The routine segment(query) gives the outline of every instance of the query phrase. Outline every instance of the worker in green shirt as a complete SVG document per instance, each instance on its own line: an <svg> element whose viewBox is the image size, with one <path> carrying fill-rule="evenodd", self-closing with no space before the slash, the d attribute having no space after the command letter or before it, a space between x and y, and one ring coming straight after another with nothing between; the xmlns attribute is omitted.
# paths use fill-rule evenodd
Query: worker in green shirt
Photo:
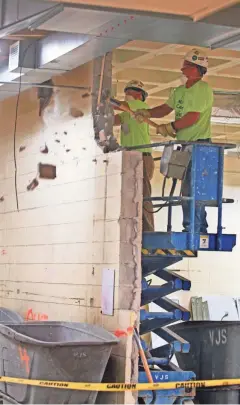
<svg viewBox="0 0 240 405"><path fill-rule="evenodd" d="M151 109L137 111L135 115L137 121L142 123L143 117L154 118L161 118L166 116L175 110L175 121L168 124L159 125L157 132L164 136L171 136L180 141L195 142L211 142L211 114L213 102L213 91L207 83L201 80L207 72L208 64L208 58L204 52L196 49L193 49L185 55L183 65L181 70L186 80L185 84L178 87L173 91L166 103ZM195 232L207 233L208 224L206 218L206 211L204 206L196 206L195 211ZM183 221L184 231L189 231L190 225L190 208L189 203L185 201L182 205L183 209ZM190 164L189 166L182 187L182 195L187 197L190 196L191 172Z"/></svg>
<svg viewBox="0 0 240 405"><path fill-rule="evenodd" d="M129 112L122 112L114 116L114 125L118 125L121 126L121 137L120 142L122 147L128 147L145 145L151 143L148 124L144 122L139 122L132 117ZM148 109L149 107L145 101L148 95L144 88L144 86L142 82L135 80L131 80L126 86L124 90L125 96L125 101L132 111ZM143 197L147 198L151 198L151 181L154 171L154 162L151 149L135 149L142 153L143 157ZM154 227L153 206L151 201L145 201L143 204L143 231L154 231Z"/></svg>

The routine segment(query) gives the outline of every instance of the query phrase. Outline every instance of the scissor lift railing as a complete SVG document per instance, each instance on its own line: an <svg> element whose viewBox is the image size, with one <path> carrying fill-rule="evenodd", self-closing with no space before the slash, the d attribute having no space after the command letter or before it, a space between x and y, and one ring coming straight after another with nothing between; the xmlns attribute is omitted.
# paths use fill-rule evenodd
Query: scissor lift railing
<svg viewBox="0 0 240 405"><path fill-rule="evenodd" d="M176 272L166 269L171 265L175 264L185 258L196 258L199 250L208 251L231 252L236 243L236 235L223 233L222 220L222 204L235 202L230 199L223 199L223 182L224 150L236 146L227 144L168 142L168 146L179 145L190 146L191 154L191 192L189 197L176 196L172 193L170 197L151 197L155 207L168 208L168 223L166 232L144 232L142 242L142 288L141 305L155 303L165 311L161 312L149 312L141 309L140 320L140 334L144 335L153 332L163 339L166 343L162 346L153 349L147 348L145 342L143 341L152 375L154 381L187 381L195 378L194 372L181 370L172 363L172 358L175 353L180 352L187 353L190 349L189 343L173 332L167 326L176 321L186 321L190 319L190 312L165 296L180 290L189 291L192 283ZM154 393L149 391L140 393L139 402L163 404L183 403L186 399L193 398L195 394L194 389L179 388L175 389L159 391ZM218 214L216 233L206 234L197 233L195 223L195 211L197 204L203 204L208 207L216 207ZM181 205L184 200L188 200L190 208L190 227L189 232L172 232L172 212L174 206ZM161 285L152 285L149 276L153 274L165 282ZM147 382L147 377L140 363L139 374L139 382ZM167 145L160 143L141 146L152 148Z"/></svg>

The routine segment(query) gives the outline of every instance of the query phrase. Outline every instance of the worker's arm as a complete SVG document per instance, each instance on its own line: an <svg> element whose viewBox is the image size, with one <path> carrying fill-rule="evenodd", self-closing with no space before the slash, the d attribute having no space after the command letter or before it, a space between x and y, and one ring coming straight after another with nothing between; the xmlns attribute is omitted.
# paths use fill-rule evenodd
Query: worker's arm
<svg viewBox="0 0 240 405"><path fill-rule="evenodd" d="M120 115L118 114L117 113L114 117L114 121L113 125L116 126L120 126L122 124Z"/></svg>
<svg viewBox="0 0 240 405"><path fill-rule="evenodd" d="M178 120L175 121L168 124L162 124L158 126L157 130L157 134L160 134L165 137L168 136L175 138L178 131L191 126L193 125L199 120L200 114L199 112L190 112L186 114L183 117Z"/></svg>
<svg viewBox="0 0 240 405"><path fill-rule="evenodd" d="M151 109L147 110L149 112L150 116L150 118L162 118L170 114L173 110L170 106L166 104L162 104L162 105L155 107Z"/></svg>
<svg viewBox="0 0 240 405"><path fill-rule="evenodd" d="M200 117L200 113L198 112L188 112L188 113L184 115L181 119L177 120L172 123L176 131L178 131L191 126L195 124L199 119Z"/></svg>
<svg viewBox="0 0 240 405"><path fill-rule="evenodd" d="M137 121L142 122L144 121L144 118L161 118L166 116L170 114L173 110L169 105L165 104L158 106L151 109L141 109L136 111L135 113L135 117Z"/></svg>
<svg viewBox="0 0 240 405"><path fill-rule="evenodd" d="M129 107L129 106L127 102L125 101L121 101L121 106L114 105L113 107L114 111L121 111L121 114L116 114L114 117L114 121L113 125L116 126L120 126L122 124L122 120L121 117L123 113L122 111L123 111L121 107L122 106L124 107L125 105L128 109Z"/></svg>

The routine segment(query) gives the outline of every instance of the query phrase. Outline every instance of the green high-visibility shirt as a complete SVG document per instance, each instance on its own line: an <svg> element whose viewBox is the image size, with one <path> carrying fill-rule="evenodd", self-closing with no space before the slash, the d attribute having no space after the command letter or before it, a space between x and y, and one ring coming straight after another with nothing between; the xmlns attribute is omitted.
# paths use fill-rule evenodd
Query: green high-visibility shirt
<svg viewBox="0 0 240 405"><path fill-rule="evenodd" d="M135 120L128 112L123 112L119 114L121 123L121 138L120 142L123 147L127 147L138 146L147 144L151 143L149 131L149 125L145 123L140 123ZM140 100L133 100L127 102L131 110L135 111L139 109L149 109L149 106L144 102ZM153 149L149 148L150 149L144 148L146 149L138 149L138 151L143 152L147 152L151 153Z"/></svg>
<svg viewBox="0 0 240 405"><path fill-rule="evenodd" d="M168 100L166 104L170 107L175 110L175 119L177 120L181 118L189 112L200 112L200 117L198 121L190 127L182 129L177 132L177 140L184 141L196 141L199 139L206 139L211 138L211 114L213 102L213 92L211 88L207 83L200 80L191 87L187 88L183 85L178 87L173 91Z"/></svg>

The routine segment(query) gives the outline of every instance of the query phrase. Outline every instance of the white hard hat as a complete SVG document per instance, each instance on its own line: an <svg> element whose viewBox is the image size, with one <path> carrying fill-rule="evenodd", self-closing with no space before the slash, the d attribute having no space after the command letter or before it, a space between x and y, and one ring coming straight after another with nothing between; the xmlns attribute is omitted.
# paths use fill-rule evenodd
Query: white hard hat
<svg viewBox="0 0 240 405"><path fill-rule="evenodd" d="M144 85L141 81L135 80L130 80L132 81L128 82L124 89L124 93L127 89L132 89L137 91L141 91L143 93L144 101L148 95L148 94L144 89Z"/></svg>
<svg viewBox="0 0 240 405"><path fill-rule="evenodd" d="M187 52L185 56L184 55L184 60L203 67L207 69L208 67L208 57L202 50L194 49L190 50L192 51Z"/></svg>

